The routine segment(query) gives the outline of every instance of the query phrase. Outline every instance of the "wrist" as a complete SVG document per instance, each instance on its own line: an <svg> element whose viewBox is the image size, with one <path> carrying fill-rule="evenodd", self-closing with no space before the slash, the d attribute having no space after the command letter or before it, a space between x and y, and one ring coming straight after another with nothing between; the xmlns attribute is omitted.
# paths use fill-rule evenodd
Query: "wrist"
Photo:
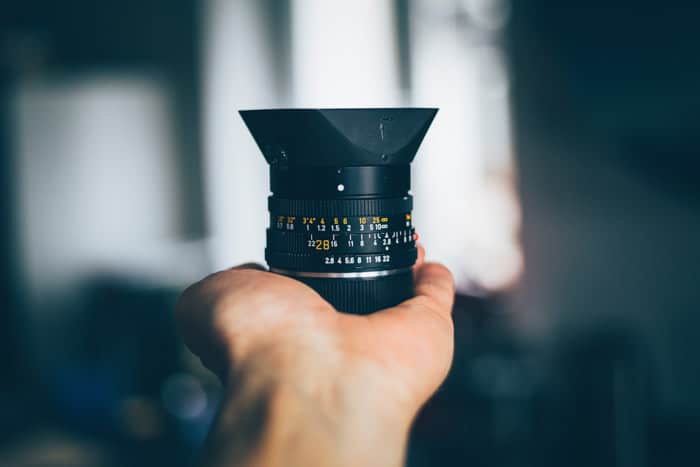
<svg viewBox="0 0 700 467"><path fill-rule="evenodd" d="M267 397L266 431L261 440L261 453L271 453L275 456L282 452L281 458L267 458L259 465L308 465L308 459L315 459L313 465L343 466L347 465L380 466L397 466L402 464L410 420L381 405L374 404L375 397L368 397L360 393L364 387L355 384L350 394L347 385L332 377L323 384L316 384L314 392L307 392L308 388L284 381L275 383L266 391Z"/></svg>
<svg viewBox="0 0 700 467"><path fill-rule="evenodd" d="M209 449L210 452L228 452L222 459L243 459L239 465L278 466L309 465L309 459L314 459L313 465L342 466L346 465L383 466L401 466L412 415L392 405L391 395L381 394L352 375L343 374L330 365L310 371L303 364L286 367L272 364L269 359L258 358L256 362L234 368L231 372L222 414L212 434L210 442L238 450L235 456L227 449ZM231 440L243 432L248 433L245 439Z"/></svg>

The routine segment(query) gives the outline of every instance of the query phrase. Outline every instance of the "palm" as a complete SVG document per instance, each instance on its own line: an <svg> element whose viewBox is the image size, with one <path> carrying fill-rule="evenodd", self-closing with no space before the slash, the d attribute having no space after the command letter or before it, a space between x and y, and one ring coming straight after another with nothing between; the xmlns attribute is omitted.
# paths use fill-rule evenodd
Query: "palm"
<svg viewBox="0 0 700 467"><path fill-rule="evenodd" d="M387 391L414 404L420 404L431 394L445 377L451 361L453 344L450 311L453 294L451 277L444 267L433 264L420 264L416 270L416 297L392 308L364 316L339 313L314 291L300 282L271 273L248 269L234 269L214 275L194 287L194 292L185 293L179 309L179 323L184 337L191 349L215 370L224 366L218 357L225 351L236 362L245 360L248 355L260 353L262 349L293 358L295 366L308 362L307 367L346 378L361 379L367 390L372 390L371 384L379 385L382 392Z"/></svg>

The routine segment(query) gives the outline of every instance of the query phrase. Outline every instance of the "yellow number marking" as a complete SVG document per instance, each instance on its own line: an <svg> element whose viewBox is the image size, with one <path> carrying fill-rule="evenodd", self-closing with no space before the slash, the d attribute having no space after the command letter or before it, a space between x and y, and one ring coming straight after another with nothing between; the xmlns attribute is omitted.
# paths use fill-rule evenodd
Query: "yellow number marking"
<svg viewBox="0 0 700 467"><path fill-rule="evenodd" d="M321 250L326 250L326 251L330 250L330 240L315 240L315 249L320 251Z"/></svg>

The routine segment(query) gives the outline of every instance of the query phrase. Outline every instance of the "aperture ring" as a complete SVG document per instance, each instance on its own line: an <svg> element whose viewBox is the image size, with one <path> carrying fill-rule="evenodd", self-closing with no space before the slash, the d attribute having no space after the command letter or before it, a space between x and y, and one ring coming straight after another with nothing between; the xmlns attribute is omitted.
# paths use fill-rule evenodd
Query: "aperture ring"
<svg viewBox="0 0 700 467"><path fill-rule="evenodd" d="M402 197L390 198L354 199L295 199L279 198L273 195L268 198L268 208L271 213L280 213L295 216L313 215L320 216L368 216L380 214L385 215L411 212L413 206L411 194Z"/></svg>

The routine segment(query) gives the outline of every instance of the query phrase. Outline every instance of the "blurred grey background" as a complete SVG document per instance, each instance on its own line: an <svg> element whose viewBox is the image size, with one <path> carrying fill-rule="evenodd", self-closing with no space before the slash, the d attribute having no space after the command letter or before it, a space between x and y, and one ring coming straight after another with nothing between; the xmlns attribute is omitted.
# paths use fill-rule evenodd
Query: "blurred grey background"
<svg viewBox="0 0 700 467"><path fill-rule="evenodd" d="M210 272L246 261L263 262L268 168L236 112L244 108L297 107L429 106L441 109L413 165L414 220L430 258L448 264L457 279L456 358L448 380L418 418L411 438L408 465L539 466L544 465L619 466L696 465L694 442L700 434L700 319L697 314L700 297L700 186L697 182L700 87L699 7L680 2L511 0L173 0L25 1L6 4L0 17L0 245L4 260L0 264L0 465L193 465L222 392L218 382L183 348L174 331L171 307L184 286Z"/></svg>

